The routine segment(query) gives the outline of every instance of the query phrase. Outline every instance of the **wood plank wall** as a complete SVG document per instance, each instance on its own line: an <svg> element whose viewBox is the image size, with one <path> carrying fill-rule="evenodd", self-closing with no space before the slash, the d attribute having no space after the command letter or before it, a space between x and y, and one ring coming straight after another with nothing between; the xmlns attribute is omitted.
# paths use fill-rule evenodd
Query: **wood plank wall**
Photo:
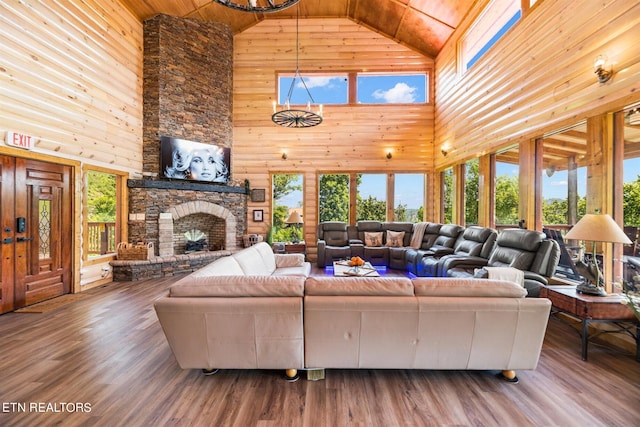
<svg viewBox="0 0 640 427"><path fill-rule="evenodd" d="M16 156L25 156L74 166L74 233L76 242L82 242L82 216L83 169L91 165L109 170L142 175L142 24L116 0L85 0L78 2L63 0L48 0L44 2L30 0L16 1L0 1L0 139L4 140L7 130L22 133L36 137L35 149L30 152L9 148L0 143L0 152ZM79 243L74 249L74 288L101 278L101 265L82 262Z"/></svg>
<svg viewBox="0 0 640 427"><path fill-rule="evenodd" d="M604 2L575 0L541 0L463 76L458 73L456 40L464 32L485 2L478 2L436 59L436 103L435 166L439 169L466 159L530 140L561 127L574 124L580 120L620 109L640 99L640 3L636 1L614 0ZM615 74L609 82L600 85L593 70L593 62L600 54L605 54L613 64ZM450 146L449 154L446 158L439 154L441 145Z"/></svg>
<svg viewBox="0 0 640 427"><path fill-rule="evenodd" d="M324 122L316 127L304 129L281 128L271 122L272 100L276 100L277 72L295 72L295 19L268 19L234 37L234 139L232 164L234 179L248 179L252 188L266 188L267 200L263 203L249 202L249 217L253 209L263 209L266 222L271 219L270 174L290 172L304 174L304 236L307 243L315 245L317 218L317 174L324 172L427 172L433 169L434 105L324 105ZM434 61L347 19L299 19L299 68L303 77L312 72L403 71L432 71ZM265 234L268 223L255 223L248 217L248 232ZM387 150L392 150L393 159L386 159ZM284 161L281 157L284 150L289 157Z"/></svg>

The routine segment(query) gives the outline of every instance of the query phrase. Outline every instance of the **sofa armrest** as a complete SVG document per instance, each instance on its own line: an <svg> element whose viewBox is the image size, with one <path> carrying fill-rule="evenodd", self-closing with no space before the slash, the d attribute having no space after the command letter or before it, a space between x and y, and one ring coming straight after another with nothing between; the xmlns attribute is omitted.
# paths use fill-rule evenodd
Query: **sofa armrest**
<svg viewBox="0 0 640 427"><path fill-rule="evenodd" d="M325 257L326 241L324 240L318 240L317 243L317 265L322 268L326 267L325 266Z"/></svg>
<svg viewBox="0 0 640 427"><path fill-rule="evenodd" d="M475 269L481 268L487 266L488 260L485 258L474 256L466 256L462 257L452 256L445 256L443 260L441 267L443 274L441 275L447 276L446 272L450 269L457 268L471 271L471 273Z"/></svg>
<svg viewBox="0 0 640 427"><path fill-rule="evenodd" d="M426 256L441 257L448 255L450 255L454 252L454 248L444 247L432 247L427 251L426 252Z"/></svg>
<svg viewBox="0 0 640 427"><path fill-rule="evenodd" d="M548 281L546 278L539 274L528 271L524 271L524 279L527 280L531 280L539 282L544 285L548 285Z"/></svg>

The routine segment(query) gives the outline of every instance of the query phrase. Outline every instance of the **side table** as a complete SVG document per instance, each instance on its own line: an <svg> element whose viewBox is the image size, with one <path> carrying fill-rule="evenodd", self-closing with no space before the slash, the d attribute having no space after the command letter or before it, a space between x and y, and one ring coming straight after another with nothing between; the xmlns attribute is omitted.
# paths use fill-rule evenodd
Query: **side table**
<svg viewBox="0 0 640 427"><path fill-rule="evenodd" d="M541 287L540 298L548 298L552 304L552 313L562 312L580 320L582 328L581 334L582 354L582 360L587 360L588 343L590 339L605 333L625 333L633 337L636 343L636 360L640 362L640 324L631 310L621 303L621 296L613 294L602 297L587 295L576 292L575 286L558 286L549 285ZM600 322L609 323L616 326L617 330L603 330L589 335L589 323Z"/></svg>
<svg viewBox="0 0 640 427"><path fill-rule="evenodd" d="M294 253L301 253L305 255L306 257L306 243L304 242L299 242L297 243L285 243L284 248L285 253L289 254Z"/></svg>

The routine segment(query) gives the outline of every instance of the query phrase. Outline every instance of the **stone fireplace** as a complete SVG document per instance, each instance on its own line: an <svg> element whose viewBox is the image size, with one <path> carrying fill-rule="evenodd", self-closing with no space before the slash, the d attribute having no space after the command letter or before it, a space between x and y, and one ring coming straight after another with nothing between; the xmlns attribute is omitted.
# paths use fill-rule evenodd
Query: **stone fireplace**
<svg viewBox="0 0 640 427"><path fill-rule="evenodd" d="M162 178L160 172L160 137L165 136L231 148L233 156L232 137L233 35L229 25L162 15L157 15L144 22L143 99L144 103L142 179L128 179L129 205L128 238L130 242L150 242L154 244L155 259L144 261L116 261L112 263L114 267L114 279L118 280L117 267L121 262L147 269L147 264L157 265L148 268L152 277L196 269L213 259L227 254L241 247L246 228L248 183L233 180L233 164L231 164L231 182L227 185ZM185 232L193 229L200 230L206 235L208 251L185 254ZM150 275L145 273L140 276L120 275L121 280L133 280Z"/></svg>
<svg viewBox="0 0 640 427"><path fill-rule="evenodd" d="M205 234L209 251L236 250L236 237L237 221L232 211L220 205L204 201L192 201L172 206L167 213L161 214L159 218L159 241L158 248L160 256L165 256L185 253L186 239L183 234L192 230L198 230Z"/></svg>

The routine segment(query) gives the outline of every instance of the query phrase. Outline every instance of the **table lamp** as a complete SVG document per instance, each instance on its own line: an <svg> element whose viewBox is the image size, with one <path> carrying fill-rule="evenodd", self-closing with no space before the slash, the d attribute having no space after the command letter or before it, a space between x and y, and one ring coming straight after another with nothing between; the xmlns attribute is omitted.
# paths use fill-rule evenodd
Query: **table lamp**
<svg viewBox="0 0 640 427"><path fill-rule="evenodd" d="M303 220L299 212L295 210L291 212L291 213L285 222L287 224L295 227L294 236L294 242L292 243L297 243L299 242L298 233L298 228L302 223L303 225Z"/></svg>
<svg viewBox="0 0 640 427"><path fill-rule="evenodd" d="M602 274L600 271L596 257L596 243L601 242L630 244L632 243L620 227L609 214L586 214L565 234L565 239L589 241L593 242L592 256L591 265L585 264L582 260L576 263L576 268L581 275L585 278L585 283L581 283L576 287L576 291L586 294L600 296L605 296L604 282Z"/></svg>

